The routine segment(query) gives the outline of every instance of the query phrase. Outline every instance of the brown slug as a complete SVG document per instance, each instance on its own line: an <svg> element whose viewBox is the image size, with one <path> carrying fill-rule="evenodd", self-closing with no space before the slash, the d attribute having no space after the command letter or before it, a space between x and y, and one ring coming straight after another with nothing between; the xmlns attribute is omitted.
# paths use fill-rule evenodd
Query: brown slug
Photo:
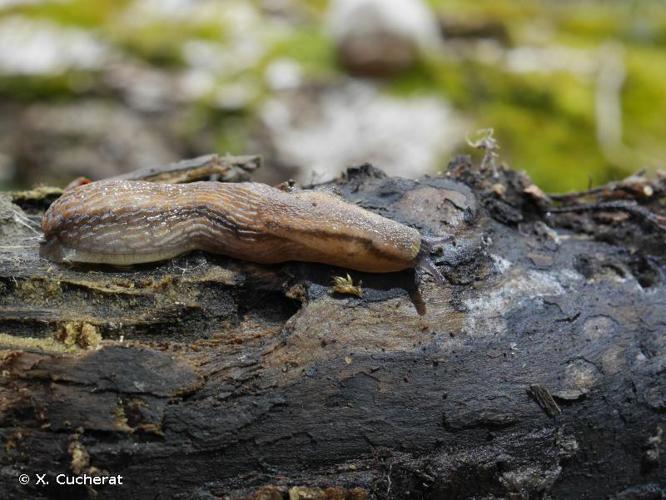
<svg viewBox="0 0 666 500"><path fill-rule="evenodd" d="M430 247L417 230L381 216L326 193L312 191L286 192L263 184L251 182L238 183L198 182L187 184L160 184L140 181L108 180L83 185L69 189L49 207L41 223L45 237L40 254L56 262L128 265L163 260L194 250L202 250L252 262L268 264L290 261L318 262L361 271L380 273L404 270L422 264L437 278L442 279L426 254Z"/></svg>

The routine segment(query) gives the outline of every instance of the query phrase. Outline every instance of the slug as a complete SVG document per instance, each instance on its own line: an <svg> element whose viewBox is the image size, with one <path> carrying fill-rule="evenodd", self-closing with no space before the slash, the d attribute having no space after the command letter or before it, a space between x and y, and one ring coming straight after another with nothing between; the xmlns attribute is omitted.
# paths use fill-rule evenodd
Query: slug
<svg viewBox="0 0 666 500"><path fill-rule="evenodd" d="M164 260L194 250L200 250L263 264L297 261L318 262L366 272L383 273L413 268L423 263L430 272L442 278L428 258L430 246L417 230L356 206L330 194L312 191L286 192L263 184L251 182L238 183L200 182L185 184L160 184L140 181L108 180L82 185L68 190L50 206L43 218L42 227L45 236L40 252L42 256L57 262L127 265Z"/></svg>

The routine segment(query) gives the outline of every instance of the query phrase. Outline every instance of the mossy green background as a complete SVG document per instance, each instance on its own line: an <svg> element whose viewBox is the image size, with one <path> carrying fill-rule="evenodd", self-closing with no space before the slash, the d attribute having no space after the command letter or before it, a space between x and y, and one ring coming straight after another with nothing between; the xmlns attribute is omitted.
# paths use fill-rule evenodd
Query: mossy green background
<svg viewBox="0 0 666 500"><path fill-rule="evenodd" d="M446 56L446 45L442 54L424 56L416 67L383 83L387 92L400 96L437 95L449 101L462 114L470 118L470 133L479 128L493 128L501 147L501 158L515 168L526 170L546 191L576 190L615 179L642 168L655 169L663 165L666 148L666 6L662 0L553 2L509 0L428 0L437 15L473 22L494 21L506 27L511 46L565 47L595 50L610 40L622 45L627 75L622 91L623 141L628 154L616 159L601 153L596 137L594 80L581 78L566 70L544 73L513 73L496 64ZM243 109L229 113L215 108L205 99L192 105L183 123L183 134L196 134L205 129L214 134L219 151L249 152L252 121L268 91L263 77L270 61L286 57L300 62L307 77L318 80L334 79L344 73L336 64L333 44L322 27L327 2L322 0L292 1L295 20L288 30L274 30L270 25L246 35L260 37L268 48L257 65L234 74L219 75L219 84L238 81L255 81L260 94ZM183 65L181 45L190 38L225 42L228 34L224 23L215 18L173 22L168 19L134 24L123 15L132 3L128 0L71 0L5 8L0 14L44 18L63 25L88 29L123 52L167 71ZM0 77L0 98L6 101L43 101L69 99L86 92L114 99L97 82L94 74L77 72L46 77ZM222 20L227 2L219 2ZM535 32L545 34L535 43ZM469 152L463 145L458 152ZM260 1L250 2L259 8ZM442 168L448 159L441 158Z"/></svg>

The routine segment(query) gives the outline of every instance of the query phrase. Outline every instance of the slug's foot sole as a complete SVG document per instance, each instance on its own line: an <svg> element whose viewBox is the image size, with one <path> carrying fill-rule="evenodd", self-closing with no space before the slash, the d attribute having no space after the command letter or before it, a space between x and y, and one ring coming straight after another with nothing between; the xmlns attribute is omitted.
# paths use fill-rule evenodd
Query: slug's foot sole
<svg viewBox="0 0 666 500"><path fill-rule="evenodd" d="M57 263L69 265L86 265L90 264L95 265L99 264L123 267L159 262L170 259L182 254L190 251L190 248L176 248L153 252L145 253L133 253L111 254L98 253L85 251L67 246L63 244L56 238L47 238L40 243L40 256Z"/></svg>

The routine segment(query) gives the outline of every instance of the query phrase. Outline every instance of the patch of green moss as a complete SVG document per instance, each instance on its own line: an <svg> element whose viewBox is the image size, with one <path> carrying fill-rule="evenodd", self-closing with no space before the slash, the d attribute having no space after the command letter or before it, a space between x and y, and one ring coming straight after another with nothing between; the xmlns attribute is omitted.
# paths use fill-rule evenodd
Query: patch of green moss
<svg viewBox="0 0 666 500"><path fill-rule="evenodd" d="M398 96L432 95L444 98L471 121L470 132L476 128L493 127L502 147L501 155L517 168L525 168L543 188L550 191L587 188L590 177L595 184L628 172L605 161L596 142L594 115L594 80L586 81L567 72L515 75L495 65L448 57L446 44L442 54L426 56L421 62L388 83L388 91ZM633 168L640 168L652 158L661 159L666 151L661 138L666 137L666 101L663 97L663 83L666 77L666 10L660 1L609 2L591 1L563 4L555 2L517 2L513 0L426 0L438 15L465 20L473 19L504 23L515 45L563 45L593 50L609 38L623 43L626 53L627 78L622 92L624 140L631 153L638 152ZM264 82L265 68L278 58L290 58L300 63L307 78L328 81L340 76L333 43L320 24L328 4L327 0L297 0L292 7L299 20L286 31L272 31L270 21L266 20L267 29L247 36L261 36L268 49L260 63L238 74L222 76L232 82L242 79L256 84L260 94L240 112L223 112L218 109L214 93L189 108L180 130L186 142L238 153L252 148L251 138L261 100L269 95ZM181 67L183 43L195 39L225 43L224 15L206 20L128 20L126 13L133 0L69 0L8 8L3 12L46 19L67 26L88 28L118 48L152 64L167 67ZM94 72L72 72L48 77L0 78L0 98L26 102L72 98L82 94L104 92Z"/></svg>
<svg viewBox="0 0 666 500"><path fill-rule="evenodd" d="M240 118L230 120L225 124L217 129L216 146L215 150L224 153L234 154L239 151L246 151L250 141L250 126L247 120Z"/></svg>
<svg viewBox="0 0 666 500"><path fill-rule="evenodd" d="M93 28L97 28L107 22L113 16L131 4L131 0L69 0L67 1L50 1L37 3L33 5L18 6L8 9L8 13L16 13L50 20L61 24Z"/></svg>
<svg viewBox="0 0 666 500"><path fill-rule="evenodd" d="M198 141L207 148L218 152L236 154L240 152L251 150L251 131L255 121L253 112L248 109L233 112L220 110L212 107L212 103L200 102L191 107L188 112L179 123L178 135L185 141Z"/></svg>
<svg viewBox="0 0 666 500"><path fill-rule="evenodd" d="M556 4L551 6L551 11L556 19L557 30L561 35L581 40L593 45L610 38L628 43L632 45L655 44L663 44L666 33L666 10L661 2L646 1L642 2L621 2L605 3L601 6L593 2L582 2L578 4L564 6Z"/></svg>
<svg viewBox="0 0 666 500"><path fill-rule="evenodd" d="M119 47L125 51L156 66L169 67L177 67L183 64L181 49L182 45L187 39L187 30L176 30L169 24L157 22L143 25L139 28L121 29L112 28L107 30L107 36Z"/></svg>
<svg viewBox="0 0 666 500"><path fill-rule="evenodd" d="M124 404L122 399L118 399L116 407L114 413L114 422L116 427L119 431L130 432L132 430L128 423L127 415L126 414Z"/></svg>
<svg viewBox="0 0 666 500"><path fill-rule="evenodd" d="M47 303L51 300L60 296L62 292L60 286L59 282L47 280L31 279L27 279L18 281L16 287L16 294L20 297L29 302L35 304L42 304Z"/></svg>
<svg viewBox="0 0 666 500"><path fill-rule="evenodd" d="M661 160L666 152L666 146L662 140L666 135L666 100L664 96L664 83L666 79L666 53L662 50L654 48L642 48L628 53L625 59L627 67L628 74L623 90L623 101L625 141L630 147L639 150L653 151L653 155Z"/></svg>
<svg viewBox="0 0 666 500"><path fill-rule="evenodd" d="M540 11L544 7L535 2L518 2L514 0L478 0L471 2L464 0L426 0L433 9L443 15L449 14L459 16L480 16L498 19L507 21L514 20L521 20L532 17Z"/></svg>
<svg viewBox="0 0 666 500"><path fill-rule="evenodd" d="M570 133L570 126L565 118L546 114L529 112L499 104L488 108L481 125L494 124L497 138L502 148L500 152L501 158L514 168L528 171L535 182L549 191L556 192L583 189L609 180L605 173L607 164L597 147L594 129L590 123L581 122L576 135Z"/></svg>
<svg viewBox="0 0 666 500"><path fill-rule="evenodd" d="M289 58L299 62L307 75L317 77L332 76L337 70L334 45L330 38L318 27L302 27L291 32L289 36L276 40L270 44L269 51L263 64L279 58Z"/></svg>
<svg viewBox="0 0 666 500"><path fill-rule="evenodd" d="M28 103L38 101L59 101L71 99L74 95L83 94L94 91L95 79L94 73L79 71L72 71L61 74L45 75L19 75L11 76L5 75L0 78L0 97L9 100Z"/></svg>
<svg viewBox="0 0 666 500"><path fill-rule="evenodd" d="M76 346L68 346L52 338L41 338L21 337L0 333L0 349L37 350L54 353L64 353L75 352L79 350Z"/></svg>
<svg viewBox="0 0 666 500"><path fill-rule="evenodd" d="M563 191L588 188L591 180L594 185L609 179L606 174L608 163L600 152L596 137L592 89L584 83L573 81L569 75L551 77L547 82L544 76L522 76L518 84L516 75L511 75L509 80L513 80L503 91L486 100L483 107L475 116L479 126L494 128L503 151L502 156L515 168L526 169L538 184L551 191Z"/></svg>
<svg viewBox="0 0 666 500"><path fill-rule="evenodd" d="M597 42L611 36L619 36L621 33L626 22L626 18L620 17L616 11L611 6L607 9L600 9L592 5L580 5L576 6L569 6L569 10L562 8L553 7L552 9L558 29L563 36L575 37L584 40Z"/></svg>
<svg viewBox="0 0 666 500"><path fill-rule="evenodd" d="M304 6L309 8L312 11L318 14L323 14L326 10L330 4L330 0L307 0L304 2Z"/></svg>
<svg viewBox="0 0 666 500"><path fill-rule="evenodd" d="M175 23L167 20L159 20L142 23L136 26L127 26L124 22L116 21L103 26L102 34L116 45L129 53L154 65L168 67L177 67L183 65L182 49L186 42L192 40L205 40L224 43L226 36L224 26L217 19L204 22L187 21Z"/></svg>

